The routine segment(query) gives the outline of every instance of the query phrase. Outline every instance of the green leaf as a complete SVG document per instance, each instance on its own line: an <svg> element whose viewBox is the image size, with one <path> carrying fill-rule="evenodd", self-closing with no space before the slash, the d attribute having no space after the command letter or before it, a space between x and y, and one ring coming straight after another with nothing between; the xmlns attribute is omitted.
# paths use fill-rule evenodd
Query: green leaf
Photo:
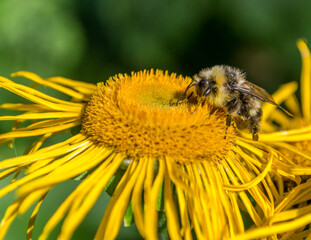
<svg viewBox="0 0 311 240"><path fill-rule="evenodd" d="M86 178L89 174L89 172L87 171L84 172L74 178L73 179L73 180L78 181L79 181Z"/></svg>
<svg viewBox="0 0 311 240"><path fill-rule="evenodd" d="M81 129L81 125L77 125L79 126L76 126L70 129L70 131L72 135L73 136L78 135L76 134L80 133Z"/></svg>
<svg viewBox="0 0 311 240"><path fill-rule="evenodd" d="M127 227L128 227L132 225L134 221L133 214L132 206L131 202L130 202L124 216L124 226Z"/></svg>
<svg viewBox="0 0 311 240"><path fill-rule="evenodd" d="M163 183L162 181L161 187L158 194L157 203L156 210L159 211L164 211L164 206L163 191Z"/></svg>
<svg viewBox="0 0 311 240"><path fill-rule="evenodd" d="M158 236L159 240L168 240L170 239L169 236L167 228L167 221L166 217L165 212L159 212L158 217Z"/></svg>
<svg viewBox="0 0 311 240"><path fill-rule="evenodd" d="M105 188L105 190L111 197L112 195L120 181L120 180L124 174L125 172L126 171L120 168L116 171L115 175L109 180L109 181Z"/></svg>

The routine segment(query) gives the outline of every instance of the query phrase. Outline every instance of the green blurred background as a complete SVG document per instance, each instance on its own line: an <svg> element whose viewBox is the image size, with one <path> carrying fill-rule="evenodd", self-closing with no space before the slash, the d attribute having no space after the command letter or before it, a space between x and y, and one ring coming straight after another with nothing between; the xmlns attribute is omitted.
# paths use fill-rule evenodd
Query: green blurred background
<svg viewBox="0 0 311 240"><path fill-rule="evenodd" d="M94 83L106 80L109 76L119 73L127 73L147 68L158 68L185 75L192 75L205 67L220 64L232 65L243 69L247 74L248 79L272 93L283 83L299 79L301 62L299 53L296 47L296 40L300 38L311 39L311 1L305 0L294 1L286 0L222 0L218 1L188 0L155 1L143 0L95 0L91 1L65 0L44 1L40 0L0 0L0 75L8 77L10 73L21 70L32 71L44 77L57 75ZM42 207L34 232L34 240L38 236L43 224L62 201L78 185L77 181L69 181L53 189ZM109 198L104 193L75 235L73 239L92 239ZM25 234L29 212L13 224L6 239L25 239ZM0 149L2 159L22 153L25 146L25 141L17 141L13 150L4 145ZM134 226L129 229L122 229L118 239L140 239ZM1 102L17 102L22 100L0 88ZM14 199L14 194L0 198L0 217L2 217L9 202ZM0 131L5 132L12 123L0 123ZM52 234L51 239L55 239L59 229Z"/></svg>

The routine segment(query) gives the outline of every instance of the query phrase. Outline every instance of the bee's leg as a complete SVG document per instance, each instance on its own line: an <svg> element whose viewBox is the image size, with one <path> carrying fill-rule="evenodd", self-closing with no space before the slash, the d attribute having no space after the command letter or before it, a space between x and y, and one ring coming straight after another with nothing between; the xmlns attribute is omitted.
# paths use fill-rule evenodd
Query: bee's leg
<svg viewBox="0 0 311 240"><path fill-rule="evenodd" d="M252 138L254 141L258 141L258 133L260 129L260 121L262 113L261 108L260 111L258 111L257 115L254 116L249 119L249 127L252 134Z"/></svg>
<svg viewBox="0 0 311 240"><path fill-rule="evenodd" d="M259 137L258 138L258 134L253 132L252 137L253 141L258 141Z"/></svg>
<svg viewBox="0 0 311 240"><path fill-rule="evenodd" d="M238 100L239 99L235 98L234 99L227 103L226 105L227 109L227 113L229 114L233 113L236 109L238 105Z"/></svg>
<svg viewBox="0 0 311 240"><path fill-rule="evenodd" d="M190 88L195 85L195 81L192 81L187 87L185 91L179 98L176 103L176 107L177 106L179 102L183 97L183 95L184 97L189 89Z"/></svg>
<svg viewBox="0 0 311 240"><path fill-rule="evenodd" d="M230 127L231 123L231 116L230 114L234 112L236 109L238 105L237 102L238 104L238 99L235 98L226 104L227 110L226 127L225 135L224 139L226 139L227 132L229 127Z"/></svg>
<svg viewBox="0 0 311 240"><path fill-rule="evenodd" d="M227 132L229 127L231 124L231 116L232 115L228 114L226 120L226 127L224 139L226 139Z"/></svg>
<svg viewBox="0 0 311 240"><path fill-rule="evenodd" d="M252 137L253 141L258 141L258 131L259 131L258 127L258 123L253 122L252 124L251 122L252 127L251 128Z"/></svg>
<svg viewBox="0 0 311 240"><path fill-rule="evenodd" d="M188 95L187 100L189 100L190 99L194 92L193 91Z"/></svg>
<svg viewBox="0 0 311 240"><path fill-rule="evenodd" d="M183 96L184 95L180 96L180 97L176 103L170 104L172 105L176 105L177 107L178 103L182 102L186 100L188 101L192 96L194 92L192 91L188 96L186 99L181 100L181 99Z"/></svg>

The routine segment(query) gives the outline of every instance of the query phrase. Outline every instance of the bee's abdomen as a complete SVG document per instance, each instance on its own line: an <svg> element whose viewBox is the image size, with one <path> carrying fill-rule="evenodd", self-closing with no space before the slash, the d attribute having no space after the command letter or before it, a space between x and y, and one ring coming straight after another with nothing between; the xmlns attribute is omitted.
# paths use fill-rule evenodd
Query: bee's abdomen
<svg viewBox="0 0 311 240"><path fill-rule="evenodd" d="M256 118L260 119L262 115L261 105L260 101L255 98L250 96L246 96L243 94L241 94L238 99L239 103L238 106L239 106L236 111L236 114L243 118L243 119Z"/></svg>

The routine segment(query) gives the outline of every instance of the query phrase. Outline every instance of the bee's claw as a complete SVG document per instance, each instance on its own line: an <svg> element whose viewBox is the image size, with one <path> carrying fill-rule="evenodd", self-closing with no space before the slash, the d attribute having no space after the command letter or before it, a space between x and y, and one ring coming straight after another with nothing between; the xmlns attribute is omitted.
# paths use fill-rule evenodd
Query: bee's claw
<svg viewBox="0 0 311 240"><path fill-rule="evenodd" d="M258 141L259 137L258 134L253 134L253 141Z"/></svg>

